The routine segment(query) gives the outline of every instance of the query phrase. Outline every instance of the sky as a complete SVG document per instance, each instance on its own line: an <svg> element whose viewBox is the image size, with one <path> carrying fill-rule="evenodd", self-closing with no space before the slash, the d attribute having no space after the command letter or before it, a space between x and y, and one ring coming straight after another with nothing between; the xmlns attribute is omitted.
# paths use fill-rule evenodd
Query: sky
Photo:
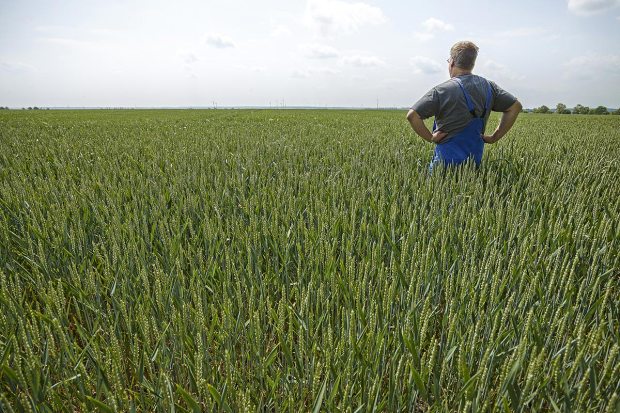
<svg viewBox="0 0 620 413"><path fill-rule="evenodd" d="M355 0L163 1L153 0L59 1L0 0L0 107L85 107L284 106L409 107L435 85L449 79L447 59L451 45L460 40L472 40L480 49L474 73L486 77L518 97L526 108L555 104L620 107L620 0L529 0L511 1L473 0L454 1Z"/></svg>

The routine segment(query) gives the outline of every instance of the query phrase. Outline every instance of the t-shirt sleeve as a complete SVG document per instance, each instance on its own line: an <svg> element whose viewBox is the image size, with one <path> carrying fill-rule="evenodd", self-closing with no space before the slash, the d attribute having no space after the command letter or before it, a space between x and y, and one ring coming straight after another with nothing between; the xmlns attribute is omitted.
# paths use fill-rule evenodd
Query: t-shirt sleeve
<svg viewBox="0 0 620 413"><path fill-rule="evenodd" d="M517 101L517 98L513 95L500 87L494 82L490 81L493 92L494 97L494 101L492 109L493 111L504 112Z"/></svg>
<svg viewBox="0 0 620 413"><path fill-rule="evenodd" d="M434 116L436 116L439 111L439 102L438 95L434 87L423 96L413 105L412 105L411 109L418 113L421 118L424 119Z"/></svg>

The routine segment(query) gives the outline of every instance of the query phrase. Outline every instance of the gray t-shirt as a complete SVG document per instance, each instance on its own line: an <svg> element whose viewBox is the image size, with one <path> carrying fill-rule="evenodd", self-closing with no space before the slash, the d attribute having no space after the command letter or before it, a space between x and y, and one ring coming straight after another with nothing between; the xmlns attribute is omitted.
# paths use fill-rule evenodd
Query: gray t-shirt
<svg viewBox="0 0 620 413"><path fill-rule="evenodd" d="M417 112L422 119L434 116L438 129L448 133L446 140L450 139L457 133L464 129L472 118L463 93L456 80L449 80L434 87L410 108ZM475 114L479 117L483 113L487 92L487 83L485 79L479 76L471 74L458 76L469 95L475 108ZM511 94L502 89L494 81L489 81L492 91L490 107L493 111L504 112L518 100ZM485 116L485 127L489 114L489 110Z"/></svg>

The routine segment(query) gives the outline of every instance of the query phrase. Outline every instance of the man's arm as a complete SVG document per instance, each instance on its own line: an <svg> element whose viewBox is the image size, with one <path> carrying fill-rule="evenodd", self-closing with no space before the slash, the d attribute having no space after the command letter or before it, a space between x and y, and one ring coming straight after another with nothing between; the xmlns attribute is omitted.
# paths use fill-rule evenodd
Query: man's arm
<svg viewBox="0 0 620 413"><path fill-rule="evenodd" d="M439 130L432 133L428 129L419 115L415 110L412 109L408 112L406 117L416 134L423 138L425 140L432 143L438 143L446 137L447 133Z"/></svg>
<svg viewBox="0 0 620 413"><path fill-rule="evenodd" d="M486 143L491 144L496 142L502 138L511 128L516 120L518 116L521 111L522 107L521 103L517 99L507 110L502 113L499 124L497 128L492 135L483 135L483 141Z"/></svg>

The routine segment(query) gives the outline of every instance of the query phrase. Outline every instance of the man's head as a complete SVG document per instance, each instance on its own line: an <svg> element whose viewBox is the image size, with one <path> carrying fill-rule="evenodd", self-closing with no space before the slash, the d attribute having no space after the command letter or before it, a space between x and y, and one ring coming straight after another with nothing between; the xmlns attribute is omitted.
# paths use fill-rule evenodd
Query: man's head
<svg viewBox="0 0 620 413"><path fill-rule="evenodd" d="M453 45L450 51L449 67L450 75L453 76L454 68L456 68L458 72L463 73L471 72L473 70L478 53L479 48L472 42L468 41L460 41Z"/></svg>

